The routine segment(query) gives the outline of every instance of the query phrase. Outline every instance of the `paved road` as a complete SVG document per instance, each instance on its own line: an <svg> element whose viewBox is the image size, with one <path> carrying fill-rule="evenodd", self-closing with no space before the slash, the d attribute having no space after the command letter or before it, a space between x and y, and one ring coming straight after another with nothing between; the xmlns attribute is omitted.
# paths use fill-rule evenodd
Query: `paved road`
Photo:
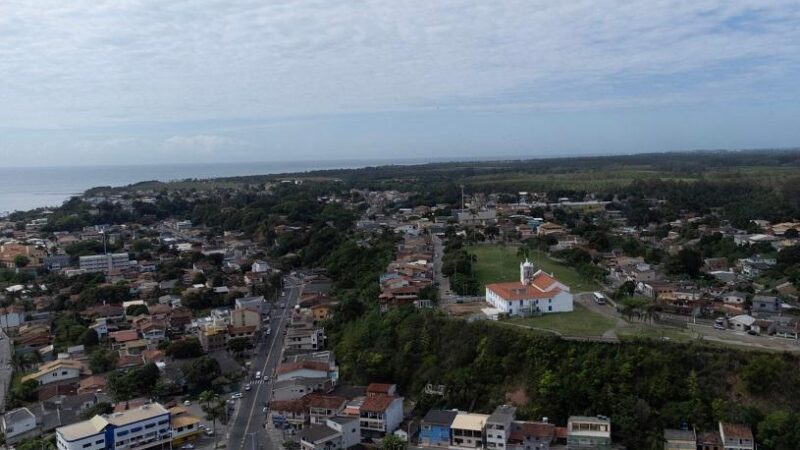
<svg viewBox="0 0 800 450"><path fill-rule="evenodd" d="M258 382L253 381L252 390L246 393L238 406L236 415L230 427L228 448L232 450L264 450L280 448L280 443L271 442L263 426L268 416L262 412L265 404L270 400L272 381L264 382L263 376L268 375L273 379L275 370L279 364L282 356L284 331L289 322L291 310L297 302L301 292L301 285L293 285L293 280L286 278L285 283L286 296L282 300L286 301L286 308L272 313L271 328L271 334L259 344L251 364L251 378L257 370L262 372L262 380Z"/></svg>
<svg viewBox="0 0 800 450"><path fill-rule="evenodd" d="M13 364L12 360L13 352L13 346L9 337L0 329L0 412L5 412L5 406L6 394L12 380L13 370Z"/></svg>

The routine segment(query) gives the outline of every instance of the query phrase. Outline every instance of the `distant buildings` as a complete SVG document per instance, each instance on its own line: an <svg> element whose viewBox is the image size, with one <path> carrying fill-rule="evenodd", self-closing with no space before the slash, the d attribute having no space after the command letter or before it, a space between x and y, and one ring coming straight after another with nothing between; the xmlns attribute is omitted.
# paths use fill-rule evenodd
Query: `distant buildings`
<svg viewBox="0 0 800 450"><path fill-rule="evenodd" d="M117 270L126 270L133 266L134 263L129 259L129 255L126 253L115 253L109 254L82 256L79 259L79 266L81 270L88 272L101 272L108 273Z"/></svg>

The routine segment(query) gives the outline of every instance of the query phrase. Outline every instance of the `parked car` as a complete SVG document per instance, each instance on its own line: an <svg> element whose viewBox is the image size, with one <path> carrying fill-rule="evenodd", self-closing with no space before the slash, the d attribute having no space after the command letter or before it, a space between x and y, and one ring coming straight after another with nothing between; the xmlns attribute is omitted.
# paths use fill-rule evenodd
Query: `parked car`
<svg viewBox="0 0 800 450"><path fill-rule="evenodd" d="M244 388L246 392L251 390L251 384L249 383L247 383Z"/></svg>
<svg viewBox="0 0 800 450"><path fill-rule="evenodd" d="M184 406L189 406L191 405L191 401L190 400L186 400L183 402Z"/></svg>

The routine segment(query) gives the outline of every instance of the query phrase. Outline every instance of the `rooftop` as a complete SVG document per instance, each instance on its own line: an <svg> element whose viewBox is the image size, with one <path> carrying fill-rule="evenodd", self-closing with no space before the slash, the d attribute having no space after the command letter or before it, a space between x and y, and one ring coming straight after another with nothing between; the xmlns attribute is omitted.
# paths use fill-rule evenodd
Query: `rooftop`
<svg viewBox="0 0 800 450"><path fill-rule="evenodd" d="M485 414L458 412L450 428L457 429L478 431L482 430L486 422L490 416Z"/></svg>

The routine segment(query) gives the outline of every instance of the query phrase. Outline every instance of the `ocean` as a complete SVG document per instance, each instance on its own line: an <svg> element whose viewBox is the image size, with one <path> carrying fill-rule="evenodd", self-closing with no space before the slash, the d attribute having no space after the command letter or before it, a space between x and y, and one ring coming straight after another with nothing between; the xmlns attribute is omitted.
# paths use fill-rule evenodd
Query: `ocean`
<svg viewBox="0 0 800 450"><path fill-rule="evenodd" d="M22 211L42 207L52 207L60 205L72 196L79 195L90 188L100 186L122 186L138 182L151 180L168 181L192 178L202 179L208 178L298 172L320 169L353 168L391 164L417 164L431 161L431 159L394 161L386 160L353 160L239 163L139 165L47 167L32 167L0 168L0 216L17 210Z"/></svg>

